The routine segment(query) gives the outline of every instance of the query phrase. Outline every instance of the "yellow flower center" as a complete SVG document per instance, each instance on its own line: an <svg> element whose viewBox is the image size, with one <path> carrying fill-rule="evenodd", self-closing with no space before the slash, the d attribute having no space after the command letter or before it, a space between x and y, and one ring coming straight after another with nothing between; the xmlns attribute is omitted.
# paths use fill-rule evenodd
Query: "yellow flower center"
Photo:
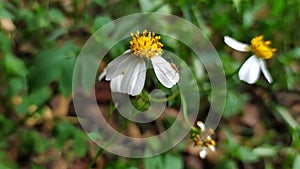
<svg viewBox="0 0 300 169"><path fill-rule="evenodd" d="M131 32L132 41L131 39L130 44L131 52L136 55L142 58L152 58L156 56L158 55L156 54L161 54L162 50L161 47L162 49L163 44L159 42L160 38L160 36L155 36L155 33L153 32L148 32L148 35L146 30L145 29L140 37L139 32L138 30L135 36Z"/></svg>
<svg viewBox="0 0 300 169"><path fill-rule="evenodd" d="M267 59L271 59L273 57L274 53L277 49L276 48L272 48L270 47L271 41L264 41L264 40L263 36L257 36L251 40L251 51L259 58Z"/></svg>

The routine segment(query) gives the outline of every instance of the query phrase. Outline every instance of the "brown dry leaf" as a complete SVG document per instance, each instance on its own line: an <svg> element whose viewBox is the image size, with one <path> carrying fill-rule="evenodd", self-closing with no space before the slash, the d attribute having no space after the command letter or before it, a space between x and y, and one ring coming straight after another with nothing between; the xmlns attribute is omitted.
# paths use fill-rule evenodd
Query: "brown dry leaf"
<svg viewBox="0 0 300 169"><path fill-rule="evenodd" d="M133 123L129 123L127 126L127 130L128 134L129 137L138 138L142 138L142 135L137 125ZM137 144L140 144L142 140L138 139L133 141L135 142L133 143Z"/></svg>
<svg viewBox="0 0 300 169"><path fill-rule="evenodd" d="M11 160L14 161L16 161L18 157L20 149L19 148L20 142L21 141L16 138L11 138L9 139L8 140L8 146L6 147L9 147L6 152L6 157Z"/></svg>
<svg viewBox="0 0 300 169"><path fill-rule="evenodd" d="M69 168L67 169L84 169L88 168L89 163L89 159L85 158L83 159L74 159L73 163L67 167Z"/></svg>
<svg viewBox="0 0 300 169"><path fill-rule="evenodd" d="M60 1L64 10L68 12L73 12L74 10L74 6L72 2L72 0L62 0Z"/></svg>
<svg viewBox="0 0 300 169"><path fill-rule="evenodd" d="M186 162L186 167L196 169L204 169L203 164L201 160L199 160L199 157L193 156L187 156L185 160Z"/></svg>
<svg viewBox="0 0 300 169"><path fill-rule="evenodd" d="M71 28L74 24L74 19L70 17L69 17L65 19L60 23L61 27L66 28Z"/></svg>
<svg viewBox="0 0 300 169"><path fill-rule="evenodd" d="M270 13L270 9L267 7L263 7L265 8L262 8L257 12L255 18L256 16L258 20L263 20L267 18L268 16L269 18Z"/></svg>
<svg viewBox="0 0 300 169"><path fill-rule="evenodd" d="M295 114L299 116L300 114L300 104L296 104L291 107L291 112L292 110L293 114Z"/></svg>
<svg viewBox="0 0 300 169"><path fill-rule="evenodd" d="M258 107L254 104L246 104L243 108L243 113L242 122L247 125L252 127L255 126L255 125L260 119Z"/></svg>
<svg viewBox="0 0 300 169"><path fill-rule="evenodd" d="M32 44L30 43L21 43L19 47L19 51L24 53L28 53L33 52L34 48Z"/></svg>
<svg viewBox="0 0 300 169"><path fill-rule="evenodd" d="M298 63L294 61L295 62L291 62L290 67L293 71L293 72L297 73L295 72L299 72L299 67Z"/></svg>
<svg viewBox="0 0 300 169"><path fill-rule="evenodd" d="M108 105L103 105L99 106L100 111L104 118L107 119L108 119L108 115L110 110L110 106ZM112 122L112 120L109 121Z"/></svg>
<svg viewBox="0 0 300 169"><path fill-rule="evenodd" d="M170 107L166 107L165 112L166 116L168 117L172 117L177 118L177 117L179 113L180 112L176 109Z"/></svg>
<svg viewBox="0 0 300 169"><path fill-rule="evenodd" d="M5 18L0 18L0 23L3 30L7 32L11 32L15 30L15 26L11 19Z"/></svg>
<svg viewBox="0 0 300 169"><path fill-rule="evenodd" d="M11 103L14 105L18 105L22 103L23 101L22 97L17 95L18 96L13 96L11 99Z"/></svg>
<svg viewBox="0 0 300 169"><path fill-rule="evenodd" d="M111 99L110 83L108 82L97 82L95 86L95 90L96 98L98 101L105 102L110 101Z"/></svg>
<svg viewBox="0 0 300 169"><path fill-rule="evenodd" d="M287 107L290 107L300 102L300 96L299 92L288 92L282 91L284 92L277 92L276 94L276 98L279 103Z"/></svg>
<svg viewBox="0 0 300 169"><path fill-rule="evenodd" d="M105 67L107 66L105 62L100 62L100 65L98 69L98 73L102 73Z"/></svg>
<svg viewBox="0 0 300 169"><path fill-rule="evenodd" d="M127 126L128 130L128 136L136 138L141 138L142 136L142 135L137 125L133 123L129 123Z"/></svg>
<svg viewBox="0 0 300 169"><path fill-rule="evenodd" d="M186 152L189 154L196 156L200 158L199 153L201 151L201 147L197 146L194 146L194 142L190 141L187 145L186 148Z"/></svg>
<svg viewBox="0 0 300 169"><path fill-rule="evenodd" d="M151 136L155 136L156 134L152 131L148 130L147 129L143 135L144 138L151 137Z"/></svg>
<svg viewBox="0 0 300 169"><path fill-rule="evenodd" d="M69 109L69 105L71 100L71 97L66 98L62 95L60 94L56 96L51 100L50 104L52 109L53 115L59 117L63 117L67 115Z"/></svg>
<svg viewBox="0 0 300 169"><path fill-rule="evenodd" d="M68 161L62 158L59 159L52 164L50 168L53 169L67 169L68 167Z"/></svg>
<svg viewBox="0 0 300 169"><path fill-rule="evenodd" d="M51 165L57 161L59 158L60 160L61 155L61 151L57 149L53 148L49 148L48 150L40 154L39 154L32 159L35 163L40 164L47 164Z"/></svg>
<svg viewBox="0 0 300 169"><path fill-rule="evenodd" d="M266 129L263 124L263 123L260 122L258 123L254 126L254 133L253 137L256 138L260 138L264 137L266 133Z"/></svg>

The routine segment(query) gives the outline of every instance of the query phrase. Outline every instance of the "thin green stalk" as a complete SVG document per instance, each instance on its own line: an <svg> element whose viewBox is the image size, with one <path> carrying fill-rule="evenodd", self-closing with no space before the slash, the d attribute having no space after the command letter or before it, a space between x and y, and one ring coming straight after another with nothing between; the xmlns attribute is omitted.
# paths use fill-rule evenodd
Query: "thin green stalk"
<svg viewBox="0 0 300 169"><path fill-rule="evenodd" d="M188 126L191 126L190 122L188 118L187 109L187 104L186 100L182 94L181 96L182 104L182 108L185 122L186 122Z"/></svg>
<svg viewBox="0 0 300 169"><path fill-rule="evenodd" d="M116 108L115 105L114 107L112 102L110 102L109 110L107 120L106 127L104 128L107 128L107 126L109 123L109 121L111 117L113 112ZM105 130L103 135L105 139L106 133L106 131L108 130Z"/></svg>
<svg viewBox="0 0 300 169"><path fill-rule="evenodd" d="M159 99L151 97L149 97L148 93L147 95L149 98L149 100L156 102L165 102L175 98L179 93L179 90L177 90L177 91L172 94L172 95L168 97L163 99Z"/></svg>
<svg viewBox="0 0 300 169"><path fill-rule="evenodd" d="M104 146L99 149L95 157L93 158L88 167L88 169L91 169L92 167L100 156L104 153L105 148L107 148L116 138L119 134L120 133L115 133L117 134L114 134ZM128 119L121 127L119 131L120 132L124 130L127 126L130 121ZM136 114L131 115L133 116Z"/></svg>
<svg viewBox="0 0 300 169"><path fill-rule="evenodd" d="M97 159L101 156L99 155L102 155L104 151L105 150L101 147L98 151L95 157L93 158L88 167L88 169L92 169L92 166L96 163Z"/></svg>
<svg viewBox="0 0 300 169"><path fill-rule="evenodd" d="M96 155L89 164L88 169L92 169L92 167L100 156L104 153L104 149L108 147L111 143L112 142L113 142L119 133L116 133L116 134L112 136L108 142L102 147L99 149ZM125 123L122 125L120 130L118 131L120 132L124 130L128 124L129 122L129 120L127 120L126 123Z"/></svg>
<svg viewBox="0 0 300 169"><path fill-rule="evenodd" d="M241 66L232 73L228 75L226 75L226 80L228 80L232 78L235 74L237 74L241 67Z"/></svg>
<svg viewBox="0 0 300 169"><path fill-rule="evenodd" d="M289 127L294 130L298 125L298 124L290 114L287 109L283 108L285 107L280 106L276 105L278 106L275 106L275 113L280 116Z"/></svg>

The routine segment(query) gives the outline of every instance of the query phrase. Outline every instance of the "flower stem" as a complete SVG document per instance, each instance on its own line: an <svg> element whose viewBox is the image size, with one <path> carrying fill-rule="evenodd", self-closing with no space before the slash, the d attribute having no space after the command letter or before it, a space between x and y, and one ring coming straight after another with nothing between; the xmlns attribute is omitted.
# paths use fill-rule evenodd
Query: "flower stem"
<svg viewBox="0 0 300 169"><path fill-rule="evenodd" d="M185 98L184 95L181 95L182 104L182 108L185 122L186 122L188 126L191 126L188 116L187 109L187 103Z"/></svg>
<svg viewBox="0 0 300 169"><path fill-rule="evenodd" d="M102 155L104 151L105 150L101 147L98 151L96 155L89 164L88 169L92 169L93 165L95 164L97 160L100 156L101 155Z"/></svg>

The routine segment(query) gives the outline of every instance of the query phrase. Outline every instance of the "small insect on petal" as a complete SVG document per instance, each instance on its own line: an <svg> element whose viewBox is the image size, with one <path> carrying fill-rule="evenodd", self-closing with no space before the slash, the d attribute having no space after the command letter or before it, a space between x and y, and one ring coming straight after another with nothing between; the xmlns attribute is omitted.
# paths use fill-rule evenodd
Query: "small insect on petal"
<svg viewBox="0 0 300 169"><path fill-rule="evenodd" d="M153 64L154 71L158 79L165 87L170 88L174 86L179 80L179 76L178 72L175 71L169 62L168 62L163 58L160 56L158 56L154 58L151 58L152 66Z"/></svg>
<svg viewBox="0 0 300 169"><path fill-rule="evenodd" d="M175 72L178 73L179 71L176 65L172 63L170 63L170 65Z"/></svg>

